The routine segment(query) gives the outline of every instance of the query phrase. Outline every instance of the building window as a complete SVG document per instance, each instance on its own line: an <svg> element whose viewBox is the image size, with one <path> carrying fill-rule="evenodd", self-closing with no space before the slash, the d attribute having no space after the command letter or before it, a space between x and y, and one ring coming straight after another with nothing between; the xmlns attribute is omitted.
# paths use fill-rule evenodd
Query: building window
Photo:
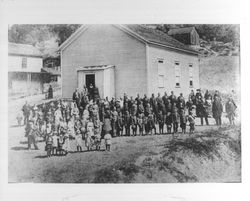
<svg viewBox="0 0 250 201"><path fill-rule="evenodd" d="M160 88L164 88L164 78L165 72L164 63L163 59L158 59L158 87Z"/></svg>
<svg viewBox="0 0 250 201"><path fill-rule="evenodd" d="M180 87L181 72L180 71L180 63L179 62L175 62L175 81L176 85L174 86L179 87Z"/></svg>
<svg viewBox="0 0 250 201"><path fill-rule="evenodd" d="M22 68L27 68L27 59L28 58L24 57L22 59Z"/></svg>
<svg viewBox="0 0 250 201"><path fill-rule="evenodd" d="M192 87L193 87L193 64L189 64L189 86Z"/></svg>

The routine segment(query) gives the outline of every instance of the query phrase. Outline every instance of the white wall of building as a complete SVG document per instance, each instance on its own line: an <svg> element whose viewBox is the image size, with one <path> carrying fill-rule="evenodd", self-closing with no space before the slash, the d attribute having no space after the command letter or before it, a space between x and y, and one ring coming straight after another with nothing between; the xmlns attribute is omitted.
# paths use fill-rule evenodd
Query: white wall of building
<svg viewBox="0 0 250 201"><path fill-rule="evenodd" d="M22 68L22 58L25 56L15 56L9 55L8 60L8 71L11 72L30 72L41 72L41 68L43 67L43 60L42 58L34 57L26 57L27 59L27 66L26 68Z"/></svg>

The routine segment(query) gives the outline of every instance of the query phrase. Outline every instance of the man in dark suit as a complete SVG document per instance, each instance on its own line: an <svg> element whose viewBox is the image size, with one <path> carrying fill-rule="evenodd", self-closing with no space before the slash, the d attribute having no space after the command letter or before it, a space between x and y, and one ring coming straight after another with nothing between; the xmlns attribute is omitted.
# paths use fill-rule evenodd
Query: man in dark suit
<svg viewBox="0 0 250 201"><path fill-rule="evenodd" d="M220 127L221 123L221 117L223 110L223 106L221 102L221 101L218 96L213 97L215 98L214 103L213 101L212 108L213 116L216 122L216 125L219 125Z"/></svg>

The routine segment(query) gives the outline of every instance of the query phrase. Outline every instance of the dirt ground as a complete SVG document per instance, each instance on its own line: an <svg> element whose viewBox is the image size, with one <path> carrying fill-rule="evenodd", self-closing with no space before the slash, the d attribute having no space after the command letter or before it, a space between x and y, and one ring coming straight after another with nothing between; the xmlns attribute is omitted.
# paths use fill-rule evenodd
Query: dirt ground
<svg viewBox="0 0 250 201"><path fill-rule="evenodd" d="M84 149L82 153L72 152L65 156L56 156L47 158L44 150L45 144L43 141L38 143L39 150L27 150L27 140L24 136L24 126L20 127L16 126L15 116L20 109L25 100L24 99L9 103L9 142L8 146L9 152L8 175L10 183L22 182L47 183L135 183L141 183L162 182L166 183L185 182L241 182L241 148L240 125L233 127L227 126L227 119L223 119L224 125L220 128L213 126L197 126L195 135L186 134L141 136L131 137L121 137L112 139L112 148L111 152L104 151L104 142L102 142L101 151L92 151L88 152ZM74 139L71 143L72 150L76 150ZM34 97L33 102L40 101L39 97ZM210 118L210 123L214 125L214 120Z"/></svg>

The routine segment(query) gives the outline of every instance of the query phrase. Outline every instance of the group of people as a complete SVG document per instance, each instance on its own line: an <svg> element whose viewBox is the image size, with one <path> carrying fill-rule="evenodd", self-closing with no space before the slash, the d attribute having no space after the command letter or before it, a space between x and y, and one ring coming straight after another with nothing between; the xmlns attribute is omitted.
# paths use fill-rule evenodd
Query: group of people
<svg viewBox="0 0 250 201"><path fill-rule="evenodd" d="M158 129L160 134L165 134L164 127L166 124L167 133L177 133L180 126L182 134L185 134L187 126L189 125L189 133L194 133L195 129L195 117L201 118L201 124L203 124L203 117L209 126L208 117L214 117L217 125L221 125L221 117L223 110L222 100L217 90L213 96L207 90L203 97L199 88L196 93L192 90L186 102L182 93L177 97L173 92L168 96L166 92L162 97L159 92L156 98L154 94L149 98L145 94L143 98L138 94L136 98L131 97L129 98L125 92L123 98L118 99L112 98L110 101L108 98L100 99L96 92L91 94L85 89L80 92L78 89L73 93L72 100L62 100L53 101L39 105L29 106L27 102L23 107L24 124L26 125L26 135L28 139L28 148L30 149L33 143L36 150L38 148L36 142L37 137L41 137L46 143L47 156L58 155L64 155L71 151L83 151L84 141L87 150L95 149L100 150L101 140L104 139L107 151L110 151L112 137L157 134ZM234 119L236 106L232 98L229 98L226 104L226 111L230 120L230 124L234 124ZM72 150L72 142L75 141L75 150Z"/></svg>

